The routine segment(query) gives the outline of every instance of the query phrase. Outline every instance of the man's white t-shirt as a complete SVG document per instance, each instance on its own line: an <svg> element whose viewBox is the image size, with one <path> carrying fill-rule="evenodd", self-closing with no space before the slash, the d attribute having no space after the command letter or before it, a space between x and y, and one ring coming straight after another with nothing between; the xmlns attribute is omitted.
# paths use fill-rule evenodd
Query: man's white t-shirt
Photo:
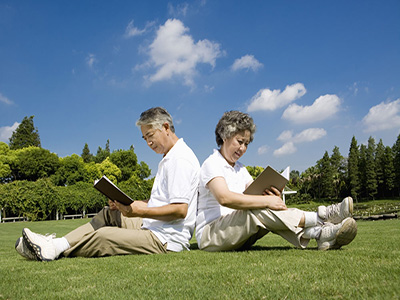
<svg viewBox="0 0 400 300"><path fill-rule="evenodd" d="M158 207L174 203L188 203L188 209L186 218L168 222L148 218L144 218L142 228L151 230L159 239L163 244L167 243L167 249L176 252L189 249L189 241L193 234L195 225L198 190L200 165L197 158L193 152L186 144L183 139L179 139L175 145L170 150L164 158L160 161L148 204L149 207Z"/></svg>
<svg viewBox="0 0 400 300"><path fill-rule="evenodd" d="M227 215L235 210L233 209L219 205L219 202L214 197L208 188L207 184L214 178L219 177L224 177L230 191L238 193L243 193L247 184L253 180L251 176L244 165L239 162L236 162L234 167L228 164L228 163L218 150L214 150L213 154L208 157L204 162L201 168L200 174L199 193L196 226L196 238L198 245L200 245L201 237L204 226L221 216Z"/></svg>

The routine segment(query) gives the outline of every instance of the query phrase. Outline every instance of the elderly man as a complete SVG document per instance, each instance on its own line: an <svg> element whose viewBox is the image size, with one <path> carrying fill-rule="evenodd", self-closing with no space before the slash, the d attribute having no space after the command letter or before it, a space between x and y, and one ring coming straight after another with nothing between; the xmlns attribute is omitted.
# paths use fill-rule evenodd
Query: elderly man
<svg viewBox="0 0 400 300"><path fill-rule="evenodd" d="M22 256L43 261L50 261L62 257L96 257L116 255L165 253L169 251L178 252L184 250L189 250L189 242L194 231L196 214L200 164L193 152L184 141L176 136L171 116L166 110L160 107L156 107L143 112L136 124L141 130L143 138L151 149L163 157L159 165L149 201L135 201L129 206L116 202L109 201L109 206L104 208L88 223L81 226L61 238L56 238L35 233L24 227L22 237L17 240L16 249Z"/></svg>

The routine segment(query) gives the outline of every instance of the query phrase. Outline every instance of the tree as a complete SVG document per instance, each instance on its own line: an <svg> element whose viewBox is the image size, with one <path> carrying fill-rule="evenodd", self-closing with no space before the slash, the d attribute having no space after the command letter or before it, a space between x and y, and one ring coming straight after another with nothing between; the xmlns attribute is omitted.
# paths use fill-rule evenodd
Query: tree
<svg viewBox="0 0 400 300"><path fill-rule="evenodd" d="M395 186L395 170L393 162L393 152L391 147L386 145L385 149L383 161L384 167L385 165L384 172L384 191L389 194L390 194L391 196Z"/></svg>
<svg viewBox="0 0 400 300"><path fill-rule="evenodd" d="M323 158L317 162L318 168L320 171L321 176L320 180L322 197L329 197L329 198L333 197L334 192L333 191L333 171L329 155L327 151L325 151Z"/></svg>
<svg viewBox="0 0 400 300"><path fill-rule="evenodd" d="M60 165L59 159L56 154L52 153L48 150L37 147L30 146L30 147L22 149L16 150L14 154L16 156L11 160L10 164L13 180L22 180L35 181L41 178L48 177L52 175L56 172Z"/></svg>
<svg viewBox="0 0 400 300"><path fill-rule="evenodd" d="M89 163L94 160L94 158L90 151L89 147L87 143L85 143L85 145L82 151L82 152L81 156L83 160L85 163Z"/></svg>
<svg viewBox="0 0 400 300"><path fill-rule="evenodd" d="M110 161L114 164L120 169L122 173L121 177L121 181L125 181L127 180L132 176L139 166L138 165L138 160L133 148L129 149L131 150L121 150L113 151L113 152L110 156Z"/></svg>
<svg viewBox="0 0 400 300"><path fill-rule="evenodd" d="M349 152L347 168L348 177L351 196L355 198L357 202L357 198L359 190L359 151L358 147L357 142L354 136L353 136L350 147Z"/></svg>
<svg viewBox="0 0 400 300"><path fill-rule="evenodd" d="M84 163L83 159L77 154L73 154L73 155L65 157L60 159L60 166L53 178L53 182L58 186L71 185L75 184L79 182L85 182L87 179L87 172Z"/></svg>
<svg viewBox="0 0 400 300"><path fill-rule="evenodd" d="M34 127L33 116L28 117L25 117L17 128L13 133L9 140L9 146L11 150L22 149L30 146L41 147L41 145L38 130Z"/></svg>
<svg viewBox="0 0 400 300"><path fill-rule="evenodd" d="M333 185L335 197L336 199L339 198L342 188L345 184L345 176L346 162L342 155L341 154L338 147L336 146L335 146L331 155L330 160L332 168L333 176Z"/></svg>
<svg viewBox="0 0 400 300"><path fill-rule="evenodd" d="M363 197L367 197L367 190L366 186L367 186L366 174L367 154L366 156L367 150L367 149L366 145L362 144L360 145L359 160L359 166L358 164L359 172L359 176L360 196Z"/></svg>
<svg viewBox="0 0 400 300"><path fill-rule="evenodd" d="M385 155L385 147L383 143L381 138L380 140L376 147L375 156L375 165L376 175L377 187L378 195L382 198L385 194L385 177L384 179L385 171L384 157Z"/></svg>
<svg viewBox="0 0 400 300"><path fill-rule="evenodd" d="M253 178L254 179L263 172L264 168L263 168L259 166L246 166L246 170L247 169L249 173Z"/></svg>
<svg viewBox="0 0 400 300"><path fill-rule="evenodd" d="M366 184L367 196L372 197L372 199L375 199L375 197L378 191L377 190L378 186L377 179L376 167L375 158L375 153L376 149L375 142L374 138L370 137L368 140L368 145L366 155Z"/></svg>
<svg viewBox="0 0 400 300"><path fill-rule="evenodd" d="M392 148L393 150L393 162L395 173L395 184L394 186L397 190L399 197L400 195L400 134L399 134L395 143Z"/></svg>
<svg viewBox="0 0 400 300"><path fill-rule="evenodd" d="M9 165L10 158L9 155L10 151L9 146L5 143L4 142L0 142L0 183L2 183L7 182L11 180L11 169Z"/></svg>
<svg viewBox="0 0 400 300"><path fill-rule="evenodd" d="M106 147L107 148L103 149L99 146L96 154L95 159L94 157L96 163L100 163L104 161L106 158L110 156L110 153L109 140L107 140Z"/></svg>

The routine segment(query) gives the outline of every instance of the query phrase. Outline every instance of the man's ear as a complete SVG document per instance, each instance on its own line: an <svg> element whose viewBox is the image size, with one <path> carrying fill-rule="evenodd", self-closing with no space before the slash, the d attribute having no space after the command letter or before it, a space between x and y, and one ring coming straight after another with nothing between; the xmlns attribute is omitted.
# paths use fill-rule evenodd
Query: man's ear
<svg viewBox="0 0 400 300"><path fill-rule="evenodd" d="M165 122L163 125L163 126L167 131L170 130L170 126L169 123Z"/></svg>

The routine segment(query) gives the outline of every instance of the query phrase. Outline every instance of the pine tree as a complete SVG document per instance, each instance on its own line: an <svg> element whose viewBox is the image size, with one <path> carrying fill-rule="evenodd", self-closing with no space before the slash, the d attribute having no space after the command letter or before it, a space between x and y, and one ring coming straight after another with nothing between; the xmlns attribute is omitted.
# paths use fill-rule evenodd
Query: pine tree
<svg viewBox="0 0 400 300"><path fill-rule="evenodd" d="M33 120L34 116L25 117L17 128L13 133L9 140L9 149L13 150L25 148L30 146L41 147L40 139L38 131L34 126Z"/></svg>
<svg viewBox="0 0 400 300"><path fill-rule="evenodd" d="M397 192L400 197L400 134L399 134L395 143L393 146L392 151L393 149L393 162L395 174L395 177L394 188L397 189Z"/></svg>
<svg viewBox="0 0 400 300"><path fill-rule="evenodd" d="M367 186L366 173L366 166L367 154L366 156L367 149L366 145L362 144L360 145L359 158L358 168L359 170L359 179L360 193L360 197L362 198L367 197L367 191L366 184Z"/></svg>
<svg viewBox="0 0 400 300"><path fill-rule="evenodd" d="M320 181L321 185L321 192L323 197L329 197L329 198L333 197L333 172L328 152L326 151L322 159L318 161L318 167L320 171L321 175Z"/></svg>
<svg viewBox="0 0 400 300"><path fill-rule="evenodd" d="M347 169L348 173L349 185L351 195L357 202L357 198L360 187L359 186L359 162L358 164L359 158L359 151L358 147L357 142L354 136L353 136L350 147L349 152Z"/></svg>
<svg viewBox="0 0 400 300"><path fill-rule="evenodd" d="M384 159L385 153L385 147L383 143L381 138L379 142L377 145L375 153L375 168L376 172L377 188L378 194L380 197L384 197L385 191L385 181L384 177L385 169Z"/></svg>
<svg viewBox="0 0 400 300"><path fill-rule="evenodd" d="M384 170L384 182L385 192L389 195L393 195L393 191L395 186L395 170L393 162L393 152L391 147L390 146L386 146L384 156L383 163L385 167Z"/></svg>
<svg viewBox="0 0 400 300"><path fill-rule="evenodd" d="M81 158L82 156L82 158L85 163L89 163L94 160L92 153L91 155L89 147L87 143L85 143L85 145L82 151Z"/></svg>
<svg viewBox="0 0 400 300"><path fill-rule="evenodd" d="M373 199L375 199L375 197L378 191L377 190L378 186L377 179L376 167L375 158L375 153L376 149L375 142L374 138L370 137L368 141L368 145L366 155L366 183L367 195Z"/></svg>
<svg viewBox="0 0 400 300"><path fill-rule="evenodd" d="M332 180L334 193L336 199L338 198L342 188L344 182L345 164L344 159L340 152L338 147L336 146L335 146L332 152L330 159L332 170L333 176Z"/></svg>

